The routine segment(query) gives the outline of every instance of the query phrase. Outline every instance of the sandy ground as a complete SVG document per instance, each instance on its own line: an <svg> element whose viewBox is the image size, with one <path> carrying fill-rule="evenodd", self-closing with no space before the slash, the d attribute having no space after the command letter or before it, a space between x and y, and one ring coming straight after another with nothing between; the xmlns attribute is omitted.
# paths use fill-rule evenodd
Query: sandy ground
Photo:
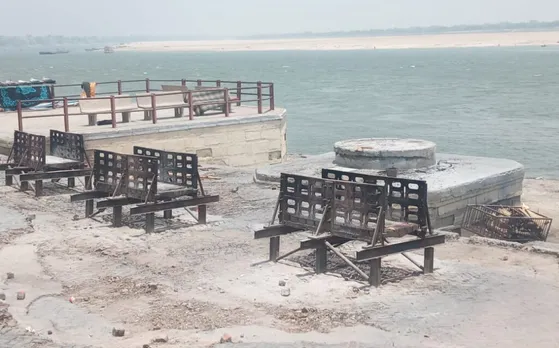
<svg viewBox="0 0 559 348"><path fill-rule="evenodd" d="M267 258L267 242L253 240L251 232L270 220L278 187L257 185L252 182L252 171L205 165L202 172L218 179L205 181L206 191L220 193L222 201L209 207L209 225L196 225L185 211L178 212L170 223L158 218L158 227L167 226L167 231L148 235L140 228L109 228L109 212L100 214L96 220L82 218L83 204L69 204L69 189L45 183L46 197L37 198L0 183L0 290L7 298L0 302L0 347L20 348L43 347L212 347L226 332L239 347L523 347L558 347L559 341L557 334L559 299L558 245L547 243L543 247L553 251L550 256L500 244L490 246L480 239L456 239L436 248L435 274L422 275L400 255L383 258L385 284L377 289L343 277L344 270L317 276L310 269L300 267L295 261L309 260L304 253L277 264L259 263ZM533 207L554 216L558 214L559 182L527 180L525 200ZM284 251L295 245L301 235L281 239ZM112 337L112 328L125 329L125 337ZM16 291L26 291L25 300L16 300ZM414 252L411 257L422 260L421 252ZM7 272L14 272L14 279L7 279ZM133 226L143 221L129 221Z"/></svg>
<svg viewBox="0 0 559 348"><path fill-rule="evenodd" d="M292 39L258 40L173 41L149 42L136 42L118 50L147 51L265 51L288 50L361 50L384 49L429 48L472 47L515 46L530 46L557 45L559 41L559 32L554 30L549 32L518 32L496 33L467 33L427 35L335 38Z"/></svg>

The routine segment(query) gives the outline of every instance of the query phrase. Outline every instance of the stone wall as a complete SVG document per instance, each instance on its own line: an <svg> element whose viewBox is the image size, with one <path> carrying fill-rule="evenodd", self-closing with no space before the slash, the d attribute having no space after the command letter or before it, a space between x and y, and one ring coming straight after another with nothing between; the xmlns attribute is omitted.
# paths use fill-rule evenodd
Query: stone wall
<svg viewBox="0 0 559 348"><path fill-rule="evenodd" d="M222 164L233 166L249 166L282 162L287 153L286 134L287 123L285 109L280 109L273 113L248 117L238 118L233 117L225 118L221 117L214 120L199 122L188 122L166 126L162 124L156 128L118 129L94 133L84 133L84 137L89 158L93 159L93 150L98 149L131 154L135 145L171 151L195 153L203 160L210 160ZM0 153L9 154L13 139L6 139L0 143Z"/></svg>
<svg viewBox="0 0 559 348"><path fill-rule="evenodd" d="M209 159L226 165L237 166L247 166L281 162L285 158L287 150L286 139L286 121L285 116L268 120L253 120L256 122L237 124L219 124L220 122L204 127L190 128L138 135L134 134L108 138L86 135L86 145L88 149L101 149L123 153L132 153L133 145L139 145L172 151L196 153L202 159Z"/></svg>

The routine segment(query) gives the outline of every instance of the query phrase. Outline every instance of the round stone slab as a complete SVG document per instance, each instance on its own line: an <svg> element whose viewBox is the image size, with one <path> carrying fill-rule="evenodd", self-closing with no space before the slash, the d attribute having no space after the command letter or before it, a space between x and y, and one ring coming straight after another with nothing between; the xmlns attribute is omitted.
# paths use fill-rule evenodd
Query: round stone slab
<svg viewBox="0 0 559 348"><path fill-rule="evenodd" d="M420 168L431 166L436 164L435 152L436 144L432 142L418 139L378 138L367 138L365 139L356 139L340 141L334 144L335 159L334 164L345 167L360 169L373 169L382 170L390 168L396 168L402 170Z"/></svg>

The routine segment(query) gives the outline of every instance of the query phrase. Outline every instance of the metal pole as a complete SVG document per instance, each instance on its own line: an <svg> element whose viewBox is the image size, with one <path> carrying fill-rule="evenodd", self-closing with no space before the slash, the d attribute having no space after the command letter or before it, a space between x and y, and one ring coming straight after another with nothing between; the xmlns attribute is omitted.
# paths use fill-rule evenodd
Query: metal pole
<svg viewBox="0 0 559 348"><path fill-rule="evenodd" d="M156 96L153 92L151 95L152 117L152 121L154 125L155 124L157 123L157 118L156 101Z"/></svg>
<svg viewBox="0 0 559 348"><path fill-rule="evenodd" d="M118 95L121 95L122 93L122 82L123 81L119 80L117 82Z"/></svg>
<svg viewBox="0 0 559 348"><path fill-rule="evenodd" d="M18 100L17 102L17 106L18 122L18 127L19 131L23 131L23 120L22 109L22 105L21 100Z"/></svg>
<svg viewBox="0 0 559 348"><path fill-rule="evenodd" d="M63 104L64 122L65 132L69 132L69 124L68 105L68 101L66 97L64 97L63 100Z"/></svg>
<svg viewBox="0 0 559 348"><path fill-rule="evenodd" d="M237 100L238 98L237 106L240 106L241 104L242 87L242 83L241 81L237 81Z"/></svg>
<svg viewBox="0 0 559 348"><path fill-rule="evenodd" d="M270 110L275 110L275 105L274 88L274 84L272 83L271 82L269 86L270 102Z"/></svg>
<svg viewBox="0 0 559 348"><path fill-rule="evenodd" d="M110 96L111 115L112 127L112 128L116 128L116 113L115 98L114 96Z"/></svg>
<svg viewBox="0 0 559 348"><path fill-rule="evenodd" d="M189 116L189 120L193 120L193 104L192 91L187 91L188 100Z"/></svg>
<svg viewBox="0 0 559 348"><path fill-rule="evenodd" d="M229 92L228 88L226 88L224 89L224 93L225 109L224 107L225 113L225 117L228 117L229 115L230 109L229 96Z"/></svg>
<svg viewBox="0 0 559 348"><path fill-rule="evenodd" d="M262 114L263 110L262 109L262 82L258 81L257 84L257 92L258 110L258 114Z"/></svg>
<svg viewBox="0 0 559 348"><path fill-rule="evenodd" d="M197 81L197 86L202 86L202 82L199 78Z"/></svg>
<svg viewBox="0 0 559 348"><path fill-rule="evenodd" d="M56 104L54 103L56 103L54 99L55 99L55 88L53 84L51 87L51 97L49 98L53 99L51 103L52 109L55 109Z"/></svg>
<svg viewBox="0 0 559 348"><path fill-rule="evenodd" d="M181 84L184 88L186 85L186 79L182 79L181 82Z"/></svg>
<svg viewBox="0 0 559 348"><path fill-rule="evenodd" d="M149 78L146 78L146 93L149 93L150 91L150 82Z"/></svg>
<svg viewBox="0 0 559 348"><path fill-rule="evenodd" d="M221 87L221 80L217 80L216 83L216 87Z"/></svg>

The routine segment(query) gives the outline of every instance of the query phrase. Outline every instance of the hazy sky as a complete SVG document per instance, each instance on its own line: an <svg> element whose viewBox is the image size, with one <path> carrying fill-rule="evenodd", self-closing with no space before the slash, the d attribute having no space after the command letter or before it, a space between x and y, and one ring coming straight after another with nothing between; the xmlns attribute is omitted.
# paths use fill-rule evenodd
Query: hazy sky
<svg viewBox="0 0 559 348"><path fill-rule="evenodd" d="M398 27L484 23L505 21L548 20L559 20L559 0L260 0L106 0L0 0L3 4L0 8L2 15L0 22L0 35L99 35L183 35L200 36L243 35L313 31L317 32Z"/></svg>

